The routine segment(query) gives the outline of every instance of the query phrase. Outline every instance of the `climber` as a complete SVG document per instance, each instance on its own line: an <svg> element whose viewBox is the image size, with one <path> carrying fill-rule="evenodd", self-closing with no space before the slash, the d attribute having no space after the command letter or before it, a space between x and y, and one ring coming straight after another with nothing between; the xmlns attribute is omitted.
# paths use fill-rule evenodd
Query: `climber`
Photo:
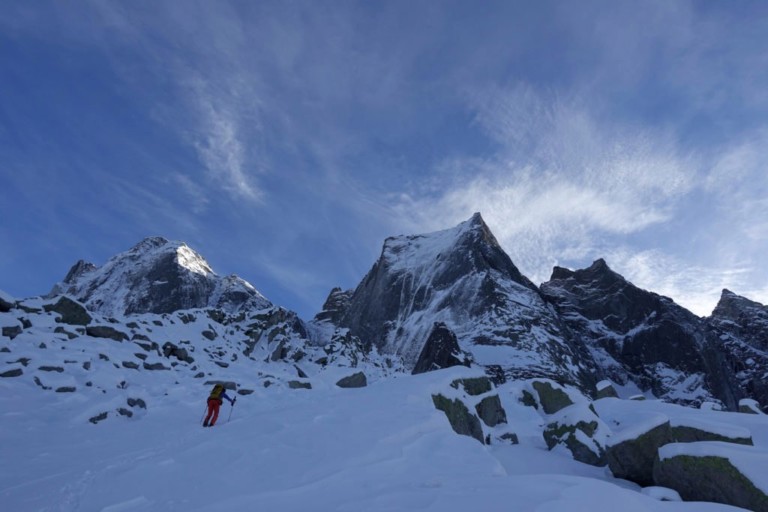
<svg viewBox="0 0 768 512"><path fill-rule="evenodd" d="M237 398L230 398L226 393L224 385L218 382L213 388L207 401L207 415L203 423L203 427L210 427L214 426L219 414L220 407L223 402L223 399L227 399L233 407Z"/></svg>

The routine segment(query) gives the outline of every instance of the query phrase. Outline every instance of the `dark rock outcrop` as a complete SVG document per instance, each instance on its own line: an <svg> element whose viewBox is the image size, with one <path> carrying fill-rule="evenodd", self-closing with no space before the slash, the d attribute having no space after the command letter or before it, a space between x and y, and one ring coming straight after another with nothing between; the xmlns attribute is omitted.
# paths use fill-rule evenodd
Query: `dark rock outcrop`
<svg viewBox="0 0 768 512"><path fill-rule="evenodd" d="M359 388L367 386L367 380L366 375L362 372L358 372L354 374L343 378L336 382L336 386L343 388Z"/></svg>
<svg viewBox="0 0 768 512"><path fill-rule="evenodd" d="M706 319L706 325L719 346L723 356L724 365L728 366L736 375L737 385L741 395L754 399L761 403L768 403L768 380L762 377L768 372L768 307L740 296L726 289L722 291L721 298L711 316Z"/></svg>
<svg viewBox="0 0 768 512"><path fill-rule="evenodd" d="M562 411L554 422L549 423L545 428L543 435L549 450L560 444L565 446L571 453L574 459L580 462L596 466L602 466L606 464L605 451L605 446L600 439L607 435L606 428L592 408L585 402L570 406Z"/></svg>
<svg viewBox="0 0 768 512"><path fill-rule="evenodd" d="M8 326L2 327L2 335L11 339L15 338L22 333L22 328L19 324L15 326Z"/></svg>
<svg viewBox="0 0 768 512"><path fill-rule="evenodd" d="M554 385L550 382L544 381L534 381L531 385L538 394L539 402L546 414L553 414L566 407L573 405L573 402L566 392L558 386Z"/></svg>
<svg viewBox="0 0 768 512"><path fill-rule="evenodd" d="M618 394L616 390L612 384L608 381L601 381L601 383L598 383L595 399L608 398L618 398Z"/></svg>
<svg viewBox="0 0 768 512"><path fill-rule="evenodd" d="M81 304L65 296L61 296L57 302L51 305L43 305L45 311L52 311L60 314L60 322L71 325L88 325L92 321L92 317L88 313L85 307Z"/></svg>
<svg viewBox="0 0 768 512"><path fill-rule="evenodd" d="M445 413L454 432L477 439L481 444L485 444L482 428L478 417L471 413L465 404L458 398L451 400L440 394L432 395L434 406Z"/></svg>
<svg viewBox="0 0 768 512"><path fill-rule="evenodd" d="M614 476L632 481L642 486L650 486L654 485L653 467L659 448L670 441L670 422L666 421L649 429L638 436L607 447L606 458L610 469Z"/></svg>
<svg viewBox="0 0 768 512"><path fill-rule="evenodd" d="M15 307L14 303L7 300L1 295L0 296L0 313L3 313L8 312Z"/></svg>
<svg viewBox="0 0 768 512"><path fill-rule="evenodd" d="M685 501L704 501L728 504L757 512L768 512L768 495L761 490L726 457L716 456L701 456L682 454L657 459L653 472L655 484L675 489Z"/></svg>
<svg viewBox="0 0 768 512"><path fill-rule="evenodd" d="M717 340L709 334L702 320L668 298L638 288L610 269L604 260L599 259L586 269L574 271L556 268L549 282L542 284L541 291L556 308L570 330L578 336L601 361L608 378L618 383L635 382L643 389L651 389L656 396L677 395L676 401L696 405L709 393L733 410L740 394L736 385L734 373L725 362ZM692 397L687 401L678 397L677 379L670 379L668 375L676 373L699 383L700 389L685 390Z"/></svg>
<svg viewBox="0 0 768 512"><path fill-rule="evenodd" d="M414 374L418 374L450 367L455 366L470 366L470 361L468 355L462 352L459 346L455 335L444 323L436 322L425 343L412 372Z"/></svg>
<svg viewBox="0 0 768 512"><path fill-rule="evenodd" d="M322 311L315 316L315 320L319 322L328 321L335 325L339 324L345 312L349 307L353 290L342 291L340 287L333 288L328 297L323 305Z"/></svg>
<svg viewBox="0 0 768 512"><path fill-rule="evenodd" d="M506 412L501 403L499 395L492 395L484 398L475 406L475 408L477 415L484 423L490 427L495 427L500 424L507 424L507 419Z"/></svg>
<svg viewBox="0 0 768 512"><path fill-rule="evenodd" d="M129 340L126 334L110 326L97 325L95 326L90 326L86 328L86 334L91 337L112 339L112 340L120 342Z"/></svg>

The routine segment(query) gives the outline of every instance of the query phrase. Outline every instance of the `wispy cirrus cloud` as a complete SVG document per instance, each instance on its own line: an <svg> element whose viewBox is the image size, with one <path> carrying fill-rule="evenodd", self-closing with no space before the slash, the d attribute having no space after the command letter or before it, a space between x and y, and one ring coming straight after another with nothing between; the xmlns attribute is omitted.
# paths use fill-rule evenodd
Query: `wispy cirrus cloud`
<svg viewBox="0 0 768 512"><path fill-rule="evenodd" d="M637 286L671 298L699 316L709 316L715 307L723 289L728 289L758 300L767 296L764 291L753 289L752 280L753 269L746 266L709 266L697 265L661 250L634 251L627 247L620 247L609 251L606 255L606 259L613 268L620 269L623 276Z"/></svg>
<svg viewBox="0 0 768 512"><path fill-rule="evenodd" d="M254 175L262 170L258 168L258 160L249 158L244 135L239 119L233 111L225 106L216 104L214 99L199 93L195 100L199 121L193 143L199 157L208 171L210 181L217 184L235 197L257 202L261 201L263 194L255 182Z"/></svg>
<svg viewBox="0 0 768 512"><path fill-rule="evenodd" d="M481 211L503 245L521 268L537 281L546 280L553 264L591 257L605 245L605 239L629 236L671 219L678 200L694 187L694 169L689 159L665 139L649 132L599 124L579 102L554 98L548 99L526 86L518 86L508 91L498 90L476 94L477 122L499 144L496 154L490 159L457 159L443 163L443 173L455 181L431 198L408 198L400 204L404 215L415 215L419 224L433 228L466 218L474 211Z"/></svg>

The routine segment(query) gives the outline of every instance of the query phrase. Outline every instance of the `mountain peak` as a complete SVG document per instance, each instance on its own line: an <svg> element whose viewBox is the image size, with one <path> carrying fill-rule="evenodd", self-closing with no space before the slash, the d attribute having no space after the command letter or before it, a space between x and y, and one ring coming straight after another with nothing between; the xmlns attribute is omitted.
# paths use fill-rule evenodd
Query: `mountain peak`
<svg viewBox="0 0 768 512"><path fill-rule="evenodd" d="M558 266L554 266L550 279L550 281L557 280L568 279L574 275L574 271L567 268Z"/></svg>
<svg viewBox="0 0 768 512"><path fill-rule="evenodd" d="M468 222L474 225L478 225L485 226L485 223L480 212L475 212L469 220Z"/></svg>
<svg viewBox="0 0 768 512"><path fill-rule="evenodd" d="M217 275L203 257L184 243L156 236L146 238L127 251L114 256L101 267L80 260L68 273L64 281L54 286L50 295L68 294L85 304L89 310L113 316L140 313L167 313L184 309L215 307L233 312L246 305L259 309L270 307L271 303L260 294L252 285L234 275L223 277Z"/></svg>
<svg viewBox="0 0 768 512"><path fill-rule="evenodd" d="M62 283L68 284L72 284L79 278L86 273L91 272L97 269L95 265L91 263L81 259L76 263L71 268L65 277Z"/></svg>
<svg viewBox="0 0 768 512"><path fill-rule="evenodd" d="M722 290L721 297L712 313L712 317L716 317L722 319L727 319L736 320L745 315L750 315L755 316L759 314L764 315L767 308L763 305L739 295L727 289Z"/></svg>
<svg viewBox="0 0 768 512"><path fill-rule="evenodd" d="M144 252L166 246L170 243L166 238L159 236L151 236L144 239L134 246L128 251L131 253L137 253Z"/></svg>

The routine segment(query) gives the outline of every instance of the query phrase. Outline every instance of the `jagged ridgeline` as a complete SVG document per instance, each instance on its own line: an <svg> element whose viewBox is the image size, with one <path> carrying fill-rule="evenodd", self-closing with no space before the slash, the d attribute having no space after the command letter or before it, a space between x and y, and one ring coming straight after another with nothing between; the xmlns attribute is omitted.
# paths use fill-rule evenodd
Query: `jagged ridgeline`
<svg viewBox="0 0 768 512"><path fill-rule="evenodd" d="M726 290L712 316L701 319L666 297L633 286L600 259L588 268L576 271L555 267L551 279L539 287L526 278L505 253L479 213L454 228L428 234L386 238L379 258L354 290L333 289L320 313L308 322L270 302L250 284L236 276L218 276L201 256L183 243L151 237L99 267L80 260L40 303L50 308L65 296L83 307L83 312L119 331L151 337L149 333L128 327L140 315L193 315L209 334L238 345L247 358L294 362L304 359L328 365L342 353L345 364L354 365L365 360L415 373L461 364L480 366L497 382L514 379L547 378L594 394L596 382L606 378L668 400L693 405L716 400L732 411L743 397L768 404L768 387L762 378L768 371L768 308ZM3 336L16 337L27 329L30 313L17 309L27 317L3 326ZM86 335L85 323L79 329L61 327L73 336ZM21 305L7 301L6 312Z"/></svg>

